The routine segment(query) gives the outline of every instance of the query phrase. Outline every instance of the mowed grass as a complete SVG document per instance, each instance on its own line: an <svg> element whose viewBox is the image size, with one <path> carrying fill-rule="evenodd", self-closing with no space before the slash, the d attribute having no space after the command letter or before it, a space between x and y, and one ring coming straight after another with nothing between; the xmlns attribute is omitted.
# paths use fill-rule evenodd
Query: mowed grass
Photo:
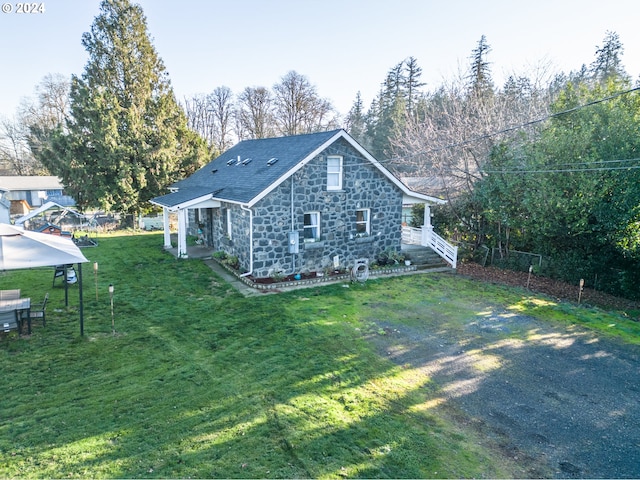
<svg viewBox="0 0 640 480"><path fill-rule="evenodd" d="M376 354L367 337L377 332L370 319L386 310L407 321L428 321L430 314L458 323L490 305L567 322L571 314L564 305L548 305L525 292L480 284L450 275L421 275L372 281L365 284L332 285L245 299L198 260L177 260L161 249L161 234L101 237L98 247L82 250L91 263L84 265L85 336L80 336L77 285L69 288L69 308L64 305L64 288L51 286L53 268L0 273L0 288L20 288L35 301L50 292L46 327L36 324L30 337L3 334L0 343L2 366L2 406L0 410L0 477L185 478L334 478L357 477L378 478L509 477L517 472L475 436L428 407L436 389L427 378L413 376ZM580 315L607 325L624 323L624 316L581 308ZM113 330L108 285L115 285ZM92 263L98 261L97 298ZM628 338L639 337L632 321Z"/></svg>

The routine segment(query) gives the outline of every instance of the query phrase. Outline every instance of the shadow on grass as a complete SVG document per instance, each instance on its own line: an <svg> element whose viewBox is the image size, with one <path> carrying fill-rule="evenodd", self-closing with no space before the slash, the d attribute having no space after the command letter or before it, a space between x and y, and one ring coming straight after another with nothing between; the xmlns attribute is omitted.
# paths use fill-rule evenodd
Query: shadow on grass
<svg viewBox="0 0 640 480"><path fill-rule="evenodd" d="M636 399L640 386L640 359L636 346L568 322L572 315L574 320L591 315L601 322L608 314L555 304L556 311L552 312L550 302L540 299L513 298L501 306L488 297L484 305L474 304L472 296L458 306L453 298L446 301L451 310L447 313L436 297L430 296L430 302L415 302L399 314L400 304L395 302L378 305L371 310L369 319L383 335L370 335L380 353L417 376L431 378L438 387L433 402L463 412L467 422L485 436L495 438L504 454L517 460L522 468L521 477L637 478L640 474L640 454L636 447L640 442L640 432L632 426L640 422L640 405ZM531 304L527 315L522 314L524 303ZM609 321L624 321L622 317L609 316ZM532 314L555 320L538 320Z"/></svg>
<svg viewBox="0 0 640 480"><path fill-rule="evenodd" d="M50 273L39 271L16 272L0 277L0 289L22 283L36 296L51 290L51 307L46 328L38 327L30 338L2 338L0 352L5 365L3 403L0 420L0 476L95 477L391 477L400 478L506 476L511 474L474 436L445 421L430 405L438 405L447 382L440 388L431 381L425 362L416 364L395 355L396 365L374 351L368 338L378 336L381 320L397 325L427 322L438 316L448 321L440 324L434 338L465 330L448 319L445 307L425 310L425 285L433 290L428 299L435 305L454 296L434 279L392 279L347 287L338 285L248 299L236 293L198 260L179 261L162 251L160 234L100 239L100 246L85 253L88 259L99 262L97 301L93 275L85 274L85 338L79 337L76 307L64 308L62 289L50 289ZM467 396L498 388L498 376L486 375ZM114 283L114 335L107 287ZM459 311L474 316L475 305L461 305ZM406 355L420 346L403 339ZM510 364L503 363L494 371L509 374ZM412 297L415 311L406 306ZM501 355L496 343L493 355Z"/></svg>

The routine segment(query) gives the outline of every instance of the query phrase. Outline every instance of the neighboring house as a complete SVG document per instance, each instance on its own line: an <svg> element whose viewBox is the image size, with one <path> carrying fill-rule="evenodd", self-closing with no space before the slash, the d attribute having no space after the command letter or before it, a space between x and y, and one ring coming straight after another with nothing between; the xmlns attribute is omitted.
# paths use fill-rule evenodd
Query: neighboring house
<svg viewBox="0 0 640 480"><path fill-rule="evenodd" d="M186 236L199 233L206 245L237 257L245 274L258 278L284 274L312 272L334 267L335 261L342 267L352 267L357 259L374 260L377 254L387 251L400 252L402 233L402 205L421 203L433 205L444 201L410 190L395 177L342 129L326 132L286 137L242 141L186 179L176 183L169 189L172 193L153 199L152 203L163 207L165 222L164 243L166 248L172 248L168 224L169 212L178 212L178 256L187 257ZM430 216L426 207L425 219L430 228Z"/></svg>
<svg viewBox="0 0 640 480"><path fill-rule="evenodd" d="M52 201L65 206L69 206L75 203L72 198L64 195L63 192L64 187L57 176L0 176L0 189L7 191L4 197L12 203L12 214L17 214L22 215L27 214L29 209L39 207L48 201Z"/></svg>

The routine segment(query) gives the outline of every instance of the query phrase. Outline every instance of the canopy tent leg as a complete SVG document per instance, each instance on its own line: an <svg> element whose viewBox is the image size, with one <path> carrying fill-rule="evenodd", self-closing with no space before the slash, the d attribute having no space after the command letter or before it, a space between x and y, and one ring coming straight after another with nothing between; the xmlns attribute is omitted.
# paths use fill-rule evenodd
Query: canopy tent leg
<svg viewBox="0 0 640 480"><path fill-rule="evenodd" d="M79 296L79 304L80 326L80 332L81 336L84 336L84 319L83 298L83 294L82 271L82 264L78 262L78 274Z"/></svg>

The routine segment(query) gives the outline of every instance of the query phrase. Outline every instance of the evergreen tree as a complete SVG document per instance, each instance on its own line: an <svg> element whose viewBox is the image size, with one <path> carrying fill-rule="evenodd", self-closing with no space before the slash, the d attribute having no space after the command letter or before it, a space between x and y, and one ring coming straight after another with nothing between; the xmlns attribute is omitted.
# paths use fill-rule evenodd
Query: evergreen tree
<svg viewBox="0 0 640 480"><path fill-rule="evenodd" d="M363 145L366 143L365 134L366 125L365 120L365 115L361 93L362 92L358 92L352 107L349 112L346 119L346 128L352 137Z"/></svg>
<svg viewBox="0 0 640 480"><path fill-rule="evenodd" d="M369 131L371 135L371 147L373 155L379 158L385 158L391 155L391 139L402 129L406 119L407 98L405 86L406 86L406 80L404 76L404 62L400 62L389 71L384 82L376 103L378 109L374 117L372 114L371 118L376 118L375 126L371 125Z"/></svg>
<svg viewBox="0 0 640 480"><path fill-rule="evenodd" d="M605 37L603 46L596 49L596 58L590 67L591 74L594 80L599 81L605 81L612 78L626 79L627 75L622 65L621 57L624 49L617 33L613 32L607 32Z"/></svg>
<svg viewBox="0 0 640 480"><path fill-rule="evenodd" d="M486 37L482 35L477 46L472 52L470 70L468 77L469 85L469 89L471 93L479 97L483 97L489 94L493 93L494 87L491 75L490 64L487 60L487 56L491 51L491 47L487 42Z"/></svg>
<svg viewBox="0 0 640 480"><path fill-rule="evenodd" d="M410 115L414 115L416 105L421 95L420 88L426 85L424 82L420 82L420 78L422 74L422 69L418 66L417 61L413 56L404 61L405 69L404 81L407 101L407 113Z"/></svg>
<svg viewBox="0 0 640 480"><path fill-rule="evenodd" d="M577 85L570 80L552 106L553 111L569 113L553 117L539 134L522 147L504 144L494 149L487 169L490 173L476 184L475 199L483 205L485 217L495 225L506 226L512 230L511 241L515 249L538 252L553 260L545 273L576 283L581 277L590 280L598 277L602 283L598 286L614 294L621 294L631 298L640 298L638 287L640 280L640 173L636 159L640 146L637 134L640 130L640 97L628 92L629 82L619 77L611 77L607 84L586 82Z"/></svg>
<svg viewBox="0 0 640 480"><path fill-rule="evenodd" d="M205 142L187 127L186 117L175 99L163 62L158 56L148 36L145 17L141 7L126 0L103 0L90 32L83 34L82 43L90 57L81 77L73 76L70 97L70 116L65 129L59 128L49 148L39 151L40 160L52 173L61 177L68 191L82 207L96 206L125 213L138 213L145 201L164 192L169 184L192 173L206 161L208 154Z"/></svg>

